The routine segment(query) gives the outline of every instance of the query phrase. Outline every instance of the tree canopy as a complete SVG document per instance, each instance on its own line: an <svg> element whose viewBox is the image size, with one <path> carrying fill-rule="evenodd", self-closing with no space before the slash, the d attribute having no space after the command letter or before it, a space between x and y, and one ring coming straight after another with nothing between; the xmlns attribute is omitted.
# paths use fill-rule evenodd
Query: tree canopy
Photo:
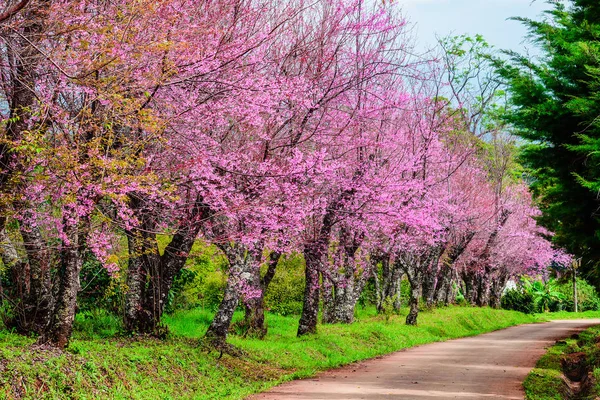
<svg viewBox="0 0 600 400"><path fill-rule="evenodd" d="M573 0L568 3L549 1L552 7L541 21L515 17L528 28L530 38L540 49L540 56L532 57L508 51L509 61L496 60L498 75L504 79L509 91L511 108L504 118L515 127L516 134L528 142L522 149L521 159L526 167L534 194L538 197L542 215L538 220L545 226L556 233L554 237L555 243L584 258L585 271L598 279L597 269L600 264L600 226L598 194L600 179L599 161L600 139L600 104L599 100L600 76L600 3L592 0Z"/></svg>

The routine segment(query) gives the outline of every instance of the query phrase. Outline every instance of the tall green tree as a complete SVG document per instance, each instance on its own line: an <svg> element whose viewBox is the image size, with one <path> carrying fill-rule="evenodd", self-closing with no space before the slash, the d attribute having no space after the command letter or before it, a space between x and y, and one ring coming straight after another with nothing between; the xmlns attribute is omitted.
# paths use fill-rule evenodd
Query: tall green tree
<svg viewBox="0 0 600 400"><path fill-rule="evenodd" d="M598 194L600 186L600 3L596 0L578 0L562 1L548 0L550 7L542 21L515 17L528 28L530 39L540 48L540 55L534 58L508 51L508 60L496 60L497 73L505 80L511 96L512 109L505 117L514 126L517 134L529 143L523 148L522 161L529 168L532 186L539 199L543 214L540 218L541 223L556 233L554 241L585 260L584 272L600 284L600 204Z"/></svg>

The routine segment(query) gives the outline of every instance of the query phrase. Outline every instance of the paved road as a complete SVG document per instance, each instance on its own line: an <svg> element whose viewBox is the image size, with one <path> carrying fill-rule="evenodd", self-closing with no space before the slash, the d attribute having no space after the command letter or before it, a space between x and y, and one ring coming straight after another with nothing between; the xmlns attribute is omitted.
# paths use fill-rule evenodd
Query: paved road
<svg viewBox="0 0 600 400"><path fill-rule="evenodd" d="M316 378L290 382L274 388L269 392L250 397L255 400L294 399L368 399L412 399L419 400L462 399L524 399L522 382L540 357L545 353L545 349L556 341L594 325L600 324L600 320L571 320L518 326L474 337L426 345L395 353L391 355L355 364L339 369L326 372Z"/></svg>

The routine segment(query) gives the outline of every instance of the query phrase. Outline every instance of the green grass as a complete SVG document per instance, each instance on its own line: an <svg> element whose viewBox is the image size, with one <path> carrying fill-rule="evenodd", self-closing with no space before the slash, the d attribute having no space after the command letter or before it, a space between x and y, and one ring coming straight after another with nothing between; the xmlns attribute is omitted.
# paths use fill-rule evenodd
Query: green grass
<svg viewBox="0 0 600 400"><path fill-rule="evenodd" d="M558 320L565 319L563 320L576 319L585 319L600 318L600 311L588 311L575 313L566 311L562 311L560 312L546 313L540 314L536 314L536 316L540 321L551 320Z"/></svg>
<svg viewBox="0 0 600 400"><path fill-rule="evenodd" d="M598 382L600 377L600 350L596 342L598 337L600 337L600 326L595 326L584 331L579 334L578 338L568 338L559 342L550 348L544 356L537 362L536 366L530 373L525 380L524 385L527 400L550 400L555 399L559 400L573 398L571 394L562 373L561 362L563 355L579 352L586 352L587 359L591 366L595 380ZM596 399L598 394L600 394L600 386L596 383L585 397L581 396L576 398L585 398ZM596 317L600 313L596 312L582 313L583 315ZM566 319L564 313L554 313L562 319Z"/></svg>
<svg viewBox="0 0 600 400"><path fill-rule="evenodd" d="M524 387L526 394L526 399L531 400L548 400L555 399L560 400L566 398L567 392L567 387L562 377L560 359L562 354L568 351L574 340L569 339L567 344L558 344L550 348L546 354L538 361L535 368L528 375L524 383Z"/></svg>
<svg viewBox="0 0 600 400"><path fill-rule="evenodd" d="M356 324L319 326L319 334L298 339L295 335L297 327L297 317L267 316L269 332L264 340L246 339L231 334L229 341L246 352L247 357L237 358L226 355L219 359L216 351L209 354L197 345L213 315L200 308L165 317L171 333L167 340L120 338L115 336L118 320L108 314L78 315L74 337L67 351L63 353L48 349L31 348L35 340L0 331L0 399L7 399L216 399L238 399L266 389L286 380L311 376L320 371L422 344L478 334L518 324L534 322L541 318L510 311L465 307L450 307L423 312L419 315L419 327L404 326L404 315L394 316L388 321L376 315L372 308L359 311Z"/></svg>

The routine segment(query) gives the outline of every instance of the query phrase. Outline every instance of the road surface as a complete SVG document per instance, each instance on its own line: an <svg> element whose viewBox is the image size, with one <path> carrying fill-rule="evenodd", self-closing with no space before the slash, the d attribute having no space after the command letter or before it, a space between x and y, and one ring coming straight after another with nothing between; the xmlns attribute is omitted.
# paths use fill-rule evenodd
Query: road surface
<svg viewBox="0 0 600 400"><path fill-rule="evenodd" d="M555 341L600 323L600 319L590 320L553 321L548 323L523 325L477 336L420 346L375 359L350 365L346 367L325 372L315 378L290 382L274 388L269 392L256 395L250 398L254 400L317 399L342 399L346 400L361 399L371 400L380 399L412 399L419 400L462 399L524 399L522 383L536 362Z"/></svg>

